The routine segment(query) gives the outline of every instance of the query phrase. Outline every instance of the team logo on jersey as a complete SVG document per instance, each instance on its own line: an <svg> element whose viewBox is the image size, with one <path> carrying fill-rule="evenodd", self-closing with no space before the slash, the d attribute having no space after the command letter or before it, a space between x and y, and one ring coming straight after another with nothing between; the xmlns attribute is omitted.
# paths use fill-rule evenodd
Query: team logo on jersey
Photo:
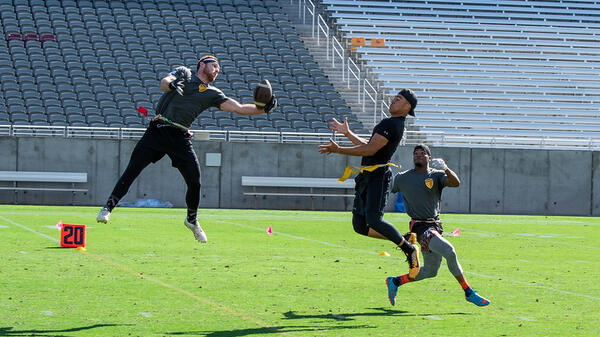
<svg viewBox="0 0 600 337"><path fill-rule="evenodd" d="M207 86L204 84L200 84L198 88L199 92L203 92L207 90Z"/></svg>
<svg viewBox="0 0 600 337"><path fill-rule="evenodd" d="M425 184L430 190L433 186L433 179L429 178L428 178L426 179L425 180Z"/></svg>

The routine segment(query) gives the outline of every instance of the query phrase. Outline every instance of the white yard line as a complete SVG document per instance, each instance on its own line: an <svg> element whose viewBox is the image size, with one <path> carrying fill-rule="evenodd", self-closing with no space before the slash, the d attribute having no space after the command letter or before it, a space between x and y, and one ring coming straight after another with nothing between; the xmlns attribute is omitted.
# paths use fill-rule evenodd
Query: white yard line
<svg viewBox="0 0 600 337"><path fill-rule="evenodd" d="M38 235L58 243L59 241L58 239L39 232L32 229L19 223L13 221L5 217L0 215L0 219L10 224L31 232Z"/></svg>
<svg viewBox="0 0 600 337"><path fill-rule="evenodd" d="M348 247L343 246L326 242L303 237L285 233L278 231L273 231L273 235L280 235L288 237L295 239L307 241L329 246L332 247L339 248L356 251L364 253L375 254L379 254L372 251L354 248ZM256 230L262 231L266 231L266 227L264 228L260 228L248 225L233 222L229 221L219 220L214 220L212 221L223 223L234 225L240 227Z"/></svg>
<svg viewBox="0 0 600 337"><path fill-rule="evenodd" d="M516 237L518 239L530 239L546 241L550 241L554 245L562 245L572 247L574 243L568 240L572 239L586 239L583 237L568 236L563 234L548 234L518 233L508 233L504 234L480 230L476 231L471 231L464 229L462 235L466 235L473 234L479 236L499 237L504 235ZM599 250L600 247L590 246L581 245L577 244L577 248L582 248Z"/></svg>
<svg viewBox="0 0 600 337"><path fill-rule="evenodd" d="M82 251L80 252L104 264L110 265L133 276L146 280L184 295L191 298L196 301L212 307L221 311L230 316L236 316L250 323L255 324L260 327L269 328L273 326L256 317L240 312L234 310L226 306L201 297L188 291L164 282L158 279L146 275L133 270L109 259L86 251ZM57 243L59 242L59 240L42 233L36 231L22 224L18 223L0 215L0 219L8 223L33 233ZM283 335L289 336L290 334L282 331ZM46 312L42 311L45 314L51 313L51 311Z"/></svg>
<svg viewBox="0 0 600 337"><path fill-rule="evenodd" d="M524 285L569 295L587 298L600 301L600 297L562 290L536 284L503 278L502 276L503 281ZM277 230L273 230L273 235L281 235L296 239L312 242L329 246L339 248L373 254L378 254L377 252L353 248L318 240L298 236L281 232ZM217 222L235 225L236 226L261 231L265 231L265 228L261 228L243 224L228 221L218 220L214 220ZM498 280L499 276L492 276L471 272L464 272L467 274L473 275L485 278ZM404 259L404 257L395 257L400 259Z"/></svg>
<svg viewBox="0 0 600 337"><path fill-rule="evenodd" d="M535 288L539 288L552 291L557 292L564 294L575 296L588 298L600 301L600 297L583 294L574 292L566 291L545 286L537 284L533 284L530 282L526 282L503 278L501 280L522 285L530 286ZM473 272L467 272L468 274L477 276L490 279L498 279L498 276L491 276L477 273Z"/></svg>
<svg viewBox="0 0 600 337"><path fill-rule="evenodd" d="M353 248L327 242L285 233L275 230L273 234L278 235L286 236L294 239L308 241L332 247L372 254L378 254L377 252L366 250ZM600 301L600 297L568 291L566 291L532 283L509 279L503 277L503 281L529 286L574 296L587 298ZM6 222L38 235L46 238L55 242L59 242L59 240L42 233L36 231L28 227L13 221L1 215L0 218ZM146 277L142 277L148 280L192 297L200 300L200 298L186 291L173 286L168 285L161 281ZM234 225L240 227L261 231L265 231L266 229L224 220L215 220L213 221ZM498 280L498 276L492 276L471 272L465 272L468 274L490 279ZM211 303L219 307L226 307L212 302L201 299L202 302ZM136 272L131 271L132 275L138 276ZM587 247L594 249L600 249L596 247ZM113 262L112 264L116 266L121 266ZM83 252L84 254L93 255L89 253ZM100 259L102 260L106 261L105 257ZM240 313L239 316L247 316ZM232 311L228 307L227 310ZM557 243L555 240L553 244ZM397 257L402 259L404 257Z"/></svg>

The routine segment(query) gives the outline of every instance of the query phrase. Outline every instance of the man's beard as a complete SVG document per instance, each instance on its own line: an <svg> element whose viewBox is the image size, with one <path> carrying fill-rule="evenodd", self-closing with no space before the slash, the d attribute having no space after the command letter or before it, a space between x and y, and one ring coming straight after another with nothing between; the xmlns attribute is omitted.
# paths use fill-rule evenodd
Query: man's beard
<svg viewBox="0 0 600 337"><path fill-rule="evenodd" d="M209 73L205 72L205 74L209 80L209 82L213 82L215 79L216 77L217 76L212 73Z"/></svg>
<svg viewBox="0 0 600 337"><path fill-rule="evenodd" d="M426 165L421 162L414 162L415 169L416 168L421 168L426 167L424 166Z"/></svg>

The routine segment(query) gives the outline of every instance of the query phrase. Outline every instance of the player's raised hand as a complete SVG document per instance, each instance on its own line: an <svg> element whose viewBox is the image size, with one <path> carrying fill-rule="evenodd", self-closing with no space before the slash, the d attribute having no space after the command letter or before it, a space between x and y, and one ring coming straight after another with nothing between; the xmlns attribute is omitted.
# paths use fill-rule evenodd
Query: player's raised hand
<svg viewBox="0 0 600 337"><path fill-rule="evenodd" d="M329 140L329 144L325 145L319 145L319 151L320 153L325 154L335 153L338 151L339 147L337 143L330 138Z"/></svg>
<svg viewBox="0 0 600 337"><path fill-rule="evenodd" d="M448 168L445 162L442 158L433 158L435 159L431 159L430 164L429 166L432 168L445 171Z"/></svg>
<svg viewBox="0 0 600 337"><path fill-rule="evenodd" d="M180 66L170 73L171 75L175 76L175 80L169 83L169 88L176 91L179 95L183 96L185 85L185 81L190 81L192 74L190 69L184 66Z"/></svg>
<svg viewBox="0 0 600 337"><path fill-rule="evenodd" d="M180 66L176 68L175 69L172 73L173 75L179 79L186 81L188 81L191 79L192 75L192 73L190 69L184 66Z"/></svg>
<svg viewBox="0 0 600 337"><path fill-rule="evenodd" d="M345 135L349 133L349 129L347 117L345 117L343 123L340 123L337 119L333 118L332 117L332 121L329 122L330 129L338 133L343 134Z"/></svg>

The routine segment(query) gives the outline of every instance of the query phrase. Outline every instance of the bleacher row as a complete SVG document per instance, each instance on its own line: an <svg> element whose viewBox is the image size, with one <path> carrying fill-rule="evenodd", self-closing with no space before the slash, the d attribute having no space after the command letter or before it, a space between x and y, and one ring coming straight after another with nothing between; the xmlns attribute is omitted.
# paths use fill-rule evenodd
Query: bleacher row
<svg viewBox="0 0 600 337"><path fill-rule="evenodd" d="M140 105L152 110L162 93L157 82L176 66L185 65L194 68L199 56L211 53L220 58L221 72L215 84L229 96L243 102L252 102L252 89L264 78L270 80L281 107L269 115L247 117L222 112L214 108L204 112L192 128L214 130L329 132L326 121L335 116L348 116L354 128L362 128L347 105L315 62L277 1L206 0L202 1L170 0L110 1L32 0L0 4L1 33L0 44L0 77L1 81L0 124L143 127L148 123L136 110Z"/></svg>
<svg viewBox="0 0 600 337"><path fill-rule="evenodd" d="M352 38L382 39L386 42L384 47L358 46L356 50L357 56L379 81L386 94L390 95L407 86L415 89L420 99L414 125L423 131L442 131L450 135L559 137L563 136L600 137L600 11L600 1L544 1L512 0L485 2L475 0L439 1L410 0L402 1L375 1L321 0L327 15L349 45Z"/></svg>

